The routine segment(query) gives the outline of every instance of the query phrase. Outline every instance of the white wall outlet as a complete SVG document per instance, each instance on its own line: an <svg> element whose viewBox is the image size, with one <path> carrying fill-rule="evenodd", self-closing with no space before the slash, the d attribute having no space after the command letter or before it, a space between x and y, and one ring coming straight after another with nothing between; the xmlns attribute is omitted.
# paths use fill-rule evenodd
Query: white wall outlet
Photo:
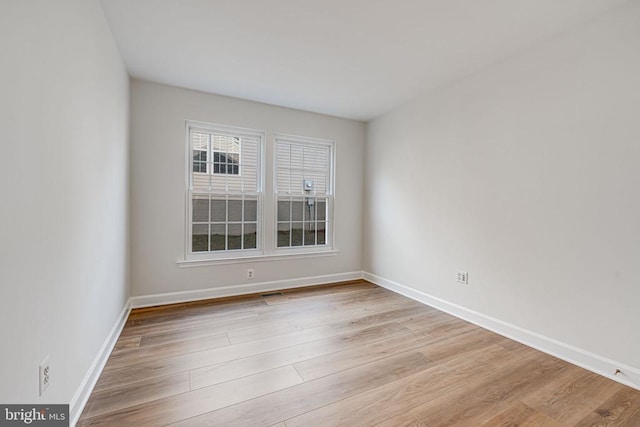
<svg viewBox="0 0 640 427"><path fill-rule="evenodd" d="M248 280L254 279L255 275L254 273L254 269L250 268L251 269L247 269L246 276Z"/></svg>
<svg viewBox="0 0 640 427"><path fill-rule="evenodd" d="M50 368L49 356L46 356L42 362L39 367L39 395L42 396L42 395L49 385L51 380L50 373L51 375Z"/></svg>
<svg viewBox="0 0 640 427"><path fill-rule="evenodd" d="M457 282L463 284L468 284L468 272L458 271L457 274Z"/></svg>

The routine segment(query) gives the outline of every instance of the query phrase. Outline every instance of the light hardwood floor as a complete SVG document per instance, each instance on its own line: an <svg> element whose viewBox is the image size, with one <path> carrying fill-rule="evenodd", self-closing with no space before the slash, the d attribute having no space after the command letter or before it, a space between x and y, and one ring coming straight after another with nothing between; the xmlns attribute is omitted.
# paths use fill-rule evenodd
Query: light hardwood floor
<svg viewBox="0 0 640 427"><path fill-rule="evenodd" d="M363 281L289 291L271 297L259 295L133 310L80 419L79 426L289 426L544 426L640 426L640 392Z"/></svg>

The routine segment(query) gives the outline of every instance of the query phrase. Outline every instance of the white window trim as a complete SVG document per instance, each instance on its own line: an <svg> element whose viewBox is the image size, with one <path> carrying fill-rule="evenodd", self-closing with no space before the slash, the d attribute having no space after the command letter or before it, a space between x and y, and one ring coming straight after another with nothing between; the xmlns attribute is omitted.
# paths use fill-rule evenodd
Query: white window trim
<svg viewBox="0 0 640 427"><path fill-rule="evenodd" d="M252 258L264 255L265 247L263 232L265 226L264 219L264 213L265 151L266 140L265 132L258 130L229 126L190 120L185 120L185 127L186 155L185 180L186 187L185 196L185 251L183 260L179 260L177 264L204 261L229 260L235 259ZM191 131L200 131L208 133L214 132L222 135L259 138L259 161L257 165L258 186L257 190L258 208L256 226L256 249L248 249L228 250L217 252L193 252L191 231L192 223L191 198L193 193L192 186L192 162L193 150L191 140ZM209 165L207 160L207 173Z"/></svg>
<svg viewBox="0 0 640 427"><path fill-rule="evenodd" d="M230 264L259 262L334 256L340 252L335 245L335 218L334 213L335 195L335 175L337 156L334 141L275 132L272 139L268 142L264 131L190 120L185 120L186 157L185 174L186 193L185 200L185 250L183 259L177 261L179 268L199 267ZM191 210L192 184L192 159L193 153L190 135L191 130L211 131L232 136L246 136L259 139L259 152L260 160L257 165L259 178L256 249L231 250L218 253L212 252L191 252L191 228L192 214ZM277 248L277 204L276 181L277 161L276 150L277 142L308 143L330 147L329 193L327 197L331 199L327 211L327 244L322 246L308 246ZM272 181L272 212L265 212L265 184L268 173ZM273 166L271 172L266 169L266 159L267 145L271 145L270 151L272 155ZM267 222L272 231L270 243L266 241Z"/></svg>
<svg viewBox="0 0 640 427"><path fill-rule="evenodd" d="M272 153L273 153L273 165L272 169L273 177L272 193L273 201L273 214L272 225L274 240L272 244L273 253L280 255L294 255L308 253L313 253L332 252L336 251L335 242L335 219L334 215L335 193L335 171L336 157L335 142L331 140L315 138L282 133L274 133ZM329 174L329 184L327 197L329 200L327 212L327 223L329 229L326 234L327 244L320 246L309 246L289 247L277 248L277 203L278 199L277 186L277 154L276 156L278 142L299 144L300 143L328 147L330 151ZM304 194L290 194L294 197L304 197Z"/></svg>
<svg viewBox="0 0 640 427"><path fill-rule="evenodd" d="M231 258L210 259L192 260L179 260L177 263L180 268L186 268L210 266L247 263L282 261L296 259L298 259L337 256L340 251L338 250L323 250L313 252L289 254L277 254L250 256Z"/></svg>

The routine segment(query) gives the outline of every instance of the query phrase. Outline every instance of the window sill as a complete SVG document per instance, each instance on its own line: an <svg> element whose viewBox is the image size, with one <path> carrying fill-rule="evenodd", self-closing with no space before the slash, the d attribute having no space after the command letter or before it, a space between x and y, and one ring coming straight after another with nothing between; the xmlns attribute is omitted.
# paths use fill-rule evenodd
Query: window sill
<svg viewBox="0 0 640 427"><path fill-rule="evenodd" d="M196 260L179 260L177 263L179 268L188 268L210 266L230 264L236 264L262 262L281 261L297 259L336 256L339 252L339 250L329 250L325 251L293 253L264 255L239 257L235 258L206 259Z"/></svg>

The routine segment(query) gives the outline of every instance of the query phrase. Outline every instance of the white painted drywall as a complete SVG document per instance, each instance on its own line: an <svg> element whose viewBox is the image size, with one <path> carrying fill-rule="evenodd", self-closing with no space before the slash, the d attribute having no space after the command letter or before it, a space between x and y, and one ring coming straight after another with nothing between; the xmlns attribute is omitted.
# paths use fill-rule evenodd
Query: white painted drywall
<svg viewBox="0 0 640 427"><path fill-rule="evenodd" d="M69 403L126 303L128 295L128 77L99 4L92 0L12 0L2 2L0 22L0 193L2 200L0 217L0 403ZM48 354L51 362L51 382L43 397L38 397L38 366Z"/></svg>
<svg viewBox="0 0 640 427"><path fill-rule="evenodd" d="M138 296L203 289L305 277L320 276L361 270L363 161L365 126L360 122L283 108L142 81L133 80L131 84L131 235L132 295ZM255 262L179 269L177 262L185 257L186 144L185 139L185 119L261 130L266 132L267 151L266 164L272 165L271 150L274 132L334 140L336 145L336 181L335 216L337 256L268 262ZM247 281L246 268L254 268L255 280ZM267 173L266 188L273 188Z"/></svg>
<svg viewBox="0 0 640 427"><path fill-rule="evenodd" d="M632 1L596 19L406 105L371 122L367 131L365 195L364 270L464 307L631 366L640 368L640 167L640 2ZM469 271L469 285L456 284L456 270Z"/></svg>

